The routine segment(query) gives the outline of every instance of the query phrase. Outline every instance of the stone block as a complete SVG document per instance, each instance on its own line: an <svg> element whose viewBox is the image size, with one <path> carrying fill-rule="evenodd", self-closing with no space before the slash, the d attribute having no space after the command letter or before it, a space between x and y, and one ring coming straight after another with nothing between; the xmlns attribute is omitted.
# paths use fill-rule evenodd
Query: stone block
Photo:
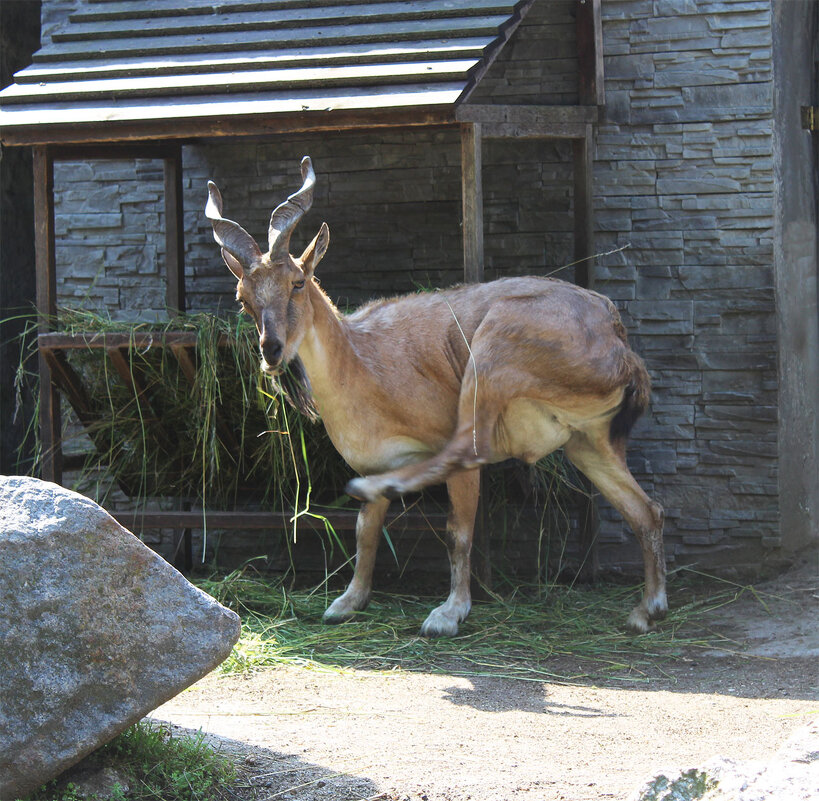
<svg viewBox="0 0 819 801"><path fill-rule="evenodd" d="M0 477L0 704L0 800L9 801L27 794L87 755L213 669L228 656L241 631L238 617L196 588L89 499L53 484L26 477Z"/></svg>

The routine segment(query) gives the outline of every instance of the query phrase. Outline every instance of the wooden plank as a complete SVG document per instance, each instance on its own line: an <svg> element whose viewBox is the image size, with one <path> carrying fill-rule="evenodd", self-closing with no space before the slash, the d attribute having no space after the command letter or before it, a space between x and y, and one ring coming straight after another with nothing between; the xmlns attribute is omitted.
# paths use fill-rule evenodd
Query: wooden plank
<svg viewBox="0 0 819 801"><path fill-rule="evenodd" d="M94 102L74 107L37 106L9 107L0 110L0 134L3 144L33 144L43 141L53 143L61 142L118 141L129 139L222 136L234 131L248 134L283 133L288 131L288 122L280 120L279 115L291 115L289 130L332 130L380 127L376 112L413 109L416 114L403 116L410 126L429 124L430 115L439 112L438 121L451 121L451 105L459 94L461 84L446 84L430 86L414 86L363 88L357 91L309 90L294 94L244 95L239 98L207 96L203 98L156 99L142 102L124 101L110 105ZM349 124L344 124L343 115L338 112L349 112ZM388 126L396 123L386 120Z"/></svg>
<svg viewBox="0 0 819 801"><path fill-rule="evenodd" d="M53 381L67 399L100 455L106 454L110 448L110 442L106 433L99 427L100 417L93 409L79 375L74 370L68 361L64 352L42 349L40 352L48 364ZM84 468L87 457L76 455L72 459L62 458L62 470L80 470ZM127 495L133 495L136 489L119 478L118 483L121 490Z"/></svg>
<svg viewBox="0 0 819 801"><path fill-rule="evenodd" d="M464 278L465 283L476 283L484 280L483 191L482 186L482 134L481 125L477 123L462 123L461 128L462 215ZM481 492L477 508L473 539L474 543L473 573L484 587L492 589L492 569L486 507Z"/></svg>
<svg viewBox="0 0 819 801"><path fill-rule="evenodd" d="M271 68L331 65L339 66L366 63L412 62L434 60L476 59L480 57L486 44L486 37L458 39L433 39L405 42L385 42L377 45L363 44L349 44L338 47L302 47L253 53L231 52L200 55L194 54L173 54L169 56L109 58L104 60L72 61L34 64L15 74L15 84L26 84L56 81L85 80L96 77L136 77L144 75L177 75L206 74L212 72L243 72Z"/></svg>
<svg viewBox="0 0 819 801"><path fill-rule="evenodd" d="M423 19L392 23L356 24L300 29L249 30L240 33L243 51L284 47L303 47L312 42L326 47L327 43L380 43L432 38L486 35L488 44L495 36L498 28L506 19L503 15L483 18L445 19ZM213 32L192 37L185 34L85 42L53 42L37 52L35 61L64 60L79 58L101 58L186 53L231 52L236 50L236 33Z"/></svg>
<svg viewBox="0 0 819 801"><path fill-rule="evenodd" d="M594 232L593 197L593 127L588 124L584 138L573 141L574 187L574 237L575 283L586 288L592 288L594 283L593 274Z"/></svg>
<svg viewBox="0 0 819 801"><path fill-rule="evenodd" d="M529 125L513 123L488 123L482 125L484 139L499 138L508 138L515 139L532 138L555 139L581 139L585 137L586 125L581 123L543 123L535 125Z"/></svg>
<svg viewBox="0 0 819 801"><path fill-rule="evenodd" d="M193 346L178 344L171 344L171 350L178 363L187 382L193 389L197 380L197 371L194 357L191 352L195 350ZM240 446L234 433L226 422L222 404L217 404L214 412L217 432L222 442L234 456L238 458L240 451Z"/></svg>
<svg viewBox="0 0 819 801"><path fill-rule="evenodd" d="M280 10L298 10L303 13L313 9L323 10L341 3L329 3L325 0L220 0L206 4L192 3L188 0L142 0L138 3L128 0L106 0L103 6L98 0L91 0L92 4L81 7L70 15L70 22L109 21L158 17L175 17L207 14L216 15L236 14L245 11L262 12ZM498 2L494 0L465 0L457 4L447 3L448 8L459 8L464 13L486 13L486 9L497 8L511 11L515 2ZM349 4L355 7L378 5L385 6L384 2L375 3L358 2ZM430 6L441 13L441 3L423 3ZM398 7L398 2L390 4Z"/></svg>
<svg viewBox="0 0 819 801"><path fill-rule="evenodd" d="M50 150L44 146L37 146L33 153L36 293L39 332L45 333L52 327L56 318L56 285L53 162ZM49 365L42 351L39 355L39 421L42 453L41 476L44 480L60 483L62 476L61 418L59 394L53 382Z"/></svg>
<svg viewBox="0 0 819 801"><path fill-rule="evenodd" d="M574 233L575 283L582 287L593 288L594 284L593 258L594 254L593 175L593 128L588 124L585 138L573 141L574 184ZM598 534L599 526L599 515L594 487L585 477L581 477L580 482L584 492L578 494L579 536L579 553L585 557L578 576L583 580L594 581L599 573Z"/></svg>
<svg viewBox="0 0 819 801"><path fill-rule="evenodd" d="M149 402L147 391L137 368L132 359L128 357L128 352L127 348L109 347L106 352L117 374L130 390L136 401L140 410L140 417L147 422L158 422L158 417Z"/></svg>
<svg viewBox="0 0 819 801"><path fill-rule="evenodd" d="M525 126L564 124L578 124L583 125L597 123L600 110L595 106L584 105L576 106L554 106L532 105L521 106L474 104L460 104L455 112L455 118L460 121L486 124L511 124Z"/></svg>
<svg viewBox="0 0 819 801"><path fill-rule="evenodd" d="M76 413L79 420L85 426L89 426L97 422L98 417L93 411L86 392L78 375L67 360L65 352L48 349L40 350L49 366L52 379L64 394Z"/></svg>
<svg viewBox="0 0 819 801"><path fill-rule="evenodd" d="M226 116L215 112L209 117L187 118L180 116L148 120L137 120L66 122L42 125L44 110L38 116L32 115L31 124L15 125L8 121L5 114L0 110L0 143L9 146L48 144L129 142L133 141L217 138L233 136L264 136L316 132L337 132L343 130L371 130L455 125L451 104L437 104L387 108L338 109L310 112L281 112L277 114L237 114Z"/></svg>
<svg viewBox="0 0 819 801"><path fill-rule="evenodd" d="M170 11L162 16L141 14L142 2L133 5L132 17L118 17L101 21L89 20L81 14L72 14L70 24L52 32L52 41L56 43L182 34L197 36L213 32L245 33L250 31L278 28L305 29L320 26L347 26L360 23L387 24L424 19L480 19L492 16L510 16L514 10L516 3L493 0L447 0L446 4L434 0L415 0L411 3L403 2L358 3L326 5L320 7L282 8L276 9L241 6L215 13L212 6L203 4L192 6L201 13L178 15Z"/></svg>
<svg viewBox="0 0 819 801"><path fill-rule="evenodd" d="M260 512L183 510L179 511L112 512L112 516L127 528L179 528L201 529L206 525L211 529L289 529L292 525L292 512ZM386 525L408 530L427 531L446 531L446 515L441 513L401 512L388 514ZM337 531L355 531L358 512L349 510L316 509L310 510L325 516ZM325 531L323 520L305 515L299 518L298 526Z"/></svg>
<svg viewBox="0 0 819 801"><path fill-rule="evenodd" d="M84 332L72 334L61 332L43 332L38 337L38 344L41 349L70 349L125 348L132 347L142 351L154 346L169 347L174 345L195 346L197 342L197 333L190 331L137 331L129 333L109 332Z"/></svg>
<svg viewBox="0 0 819 801"><path fill-rule="evenodd" d="M466 283L482 282L484 275L483 217L481 124L467 123L461 125L461 148L462 196L464 279Z"/></svg>
<svg viewBox="0 0 819 801"><path fill-rule="evenodd" d="M600 106L605 105L603 46L601 12L601 0L576 0L576 32L578 55L579 79L579 98L581 104L592 104Z"/></svg>
<svg viewBox="0 0 819 801"><path fill-rule="evenodd" d="M172 155L164 160L165 217L166 285L166 306L171 314L184 314L186 307L184 252L184 230L182 176L183 172L181 147L177 146Z"/></svg>
<svg viewBox="0 0 819 801"><path fill-rule="evenodd" d="M176 145L144 143L134 144L127 143L123 144L72 145L58 145L51 149L53 161L83 161L93 159L165 159L174 153Z"/></svg>
<svg viewBox="0 0 819 801"><path fill-rule="evenodd" d="M2 103L7 107L22 104L74 101L84 103L99 100L136 99L282 90L287 91L298 91L309 88L370 86L388 86L407 83L434 83L443 81L466 80L468 71L477 63L474 59L438 62L422 62L319 67L306 69L261 70L252 72L199 74L176 76L155 76L94 80L80 80L31 84L16 84L3 91Z"/></svg>

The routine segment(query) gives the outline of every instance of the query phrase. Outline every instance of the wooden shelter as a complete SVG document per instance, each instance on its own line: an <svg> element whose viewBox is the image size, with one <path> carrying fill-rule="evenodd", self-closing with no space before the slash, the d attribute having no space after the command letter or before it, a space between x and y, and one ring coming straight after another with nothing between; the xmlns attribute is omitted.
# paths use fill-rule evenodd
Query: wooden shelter
<svg viewBox="0 0 819 801"><path fill-rule="evenodd" d="M574 235L577 283L589 286L593 238L591 176L593 132L603 100L600 0L571 0L557 4L572 14L576 41L576 103L553 105L516 93L513 76L507 79L507 90L488 99L480 90L536 4L534 0L421 0L417 2L362 0L347 4L331 0L222 0L209 4L162 0L134 3L121 0L85 0L0 95L0 140L4 146L34 146L37 304L41 317L41 429L45 455L43 478L61 481L59 387L83 419L83 390L67 366L65 351L78 345L78 338L50 330L56 311L54 193L55 161L130 157L162 159L165 172L167 307L186 310L181 146L187 142L245 137L268 140L286 133L440 127L460 130L464 279L483 280L482 141L488 138L571 139L574 171ZM123 343L100 338L95 345L105 347L124 378L134 381L122 356ZM167 341L185 370L192 368L185 338ZM179 512L175 523L184 527L195 525L202 515ZM174 523L174 514L164 513L155 522ZM549 52L537 54L548 66Z"/></svg>

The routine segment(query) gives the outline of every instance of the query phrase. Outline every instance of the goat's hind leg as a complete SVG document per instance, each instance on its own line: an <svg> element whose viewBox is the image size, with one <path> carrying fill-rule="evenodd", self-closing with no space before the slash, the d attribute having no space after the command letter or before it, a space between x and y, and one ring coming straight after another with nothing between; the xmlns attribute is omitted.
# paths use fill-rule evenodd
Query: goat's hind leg
<svg viewBox="0 0 819 801"><path fill-rule="evenodd" d="M332 624L340 623L350 619L356 611L364 609L370 601L372 578L377 549L389 502L387 498L381 497L372 502L364 503L359 512L356 528L356 560L353 578L345 592L330 605L323 615L323 621Z"/></svg>
<svg viewBox="0 0 819 801"><path fill-rule="evenodd" d="M654 622L664 618L668 609L665 579L666 572L663 542L663 508L648 497L632 476L626 464L624 453L610 442L607 430L591 435L576 432L564 447L566 455L592 482L623 517L634 533L641 548L644 563L645 591L642 600L631 612L626 625L635 632L644 633L653 628Z"/></svg>
<svg viewBox="0 0 819 801"><path fill-rule="evenodd" d="M450 501L450 510L447 521L446 541L451 569L451 590L446 601L431 612L421 627L421 635L427 637L456 636L459 624L468 616L471 609L470 572L470 557L475 518L480 488L480 469L452 473L446 483Z"/></svg>

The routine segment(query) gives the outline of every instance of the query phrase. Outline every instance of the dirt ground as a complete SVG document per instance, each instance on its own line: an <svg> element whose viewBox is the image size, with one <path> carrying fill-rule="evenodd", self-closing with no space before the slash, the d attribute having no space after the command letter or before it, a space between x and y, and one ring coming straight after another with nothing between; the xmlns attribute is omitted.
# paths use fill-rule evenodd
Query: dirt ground
<svg viewBox="0 0 819 801"><path fill-rule="evenodd" d="M748 593L734 603L709 613L708 625L736 642L732 651L691 651L650 679L635 677L599 682L551 683L484 676L472 678L398 670L390 673L361 670L338 671L285 667L243 676L209 676L157 710L152 716L186 729L201 730L238 759L248 788L246 798L309 801L368 799L372 801L585 801L629 798L642 783L661 769L694 767L717 755L745 761L769 759L790 733L819 717L819 575L815 554L787 574L758 586L768 610ZM571 664L560 664L561 674L571 673Z"/></svg>

